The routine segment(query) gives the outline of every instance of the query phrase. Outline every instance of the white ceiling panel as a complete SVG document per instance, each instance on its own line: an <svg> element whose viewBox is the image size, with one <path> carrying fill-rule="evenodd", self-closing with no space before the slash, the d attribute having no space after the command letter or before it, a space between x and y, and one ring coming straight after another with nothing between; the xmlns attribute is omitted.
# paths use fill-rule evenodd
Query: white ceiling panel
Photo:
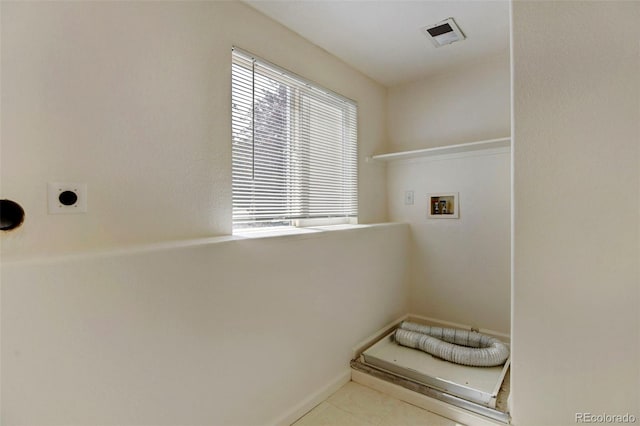
<svg viewBox="0 0 640 426"><path fill-rule="evenodd" d="M332 1L326 0L302 1L244 0L249 5L294 31L384 85L391 86L423 77L456 66L481 60L486 57L509 52L509 4L507 0L493 1L480 0L472 1L428 1L424 0L410 1L389 0L383 1ZM421 33L420 28L437 23L452 16L466 36L466 40L437 48Z"/></svg>

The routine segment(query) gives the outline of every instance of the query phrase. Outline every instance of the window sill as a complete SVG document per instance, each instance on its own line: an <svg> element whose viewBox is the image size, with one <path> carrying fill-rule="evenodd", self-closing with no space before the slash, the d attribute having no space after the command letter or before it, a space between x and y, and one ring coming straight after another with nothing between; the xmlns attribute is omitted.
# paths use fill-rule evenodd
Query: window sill
<svg viewBox="0 0 640 426"><path fill-rule="evenodd" d="M340 224L336 225L328 225L304 227L277 227L258 229L254 229L239 231L235 231L233 234L234 237L239 237L245 239L251 239L273 237L279 237L293 235L305 235L331 231L354 229L358 229L376 226L375 224L371 225L365 224Z"/></svg>

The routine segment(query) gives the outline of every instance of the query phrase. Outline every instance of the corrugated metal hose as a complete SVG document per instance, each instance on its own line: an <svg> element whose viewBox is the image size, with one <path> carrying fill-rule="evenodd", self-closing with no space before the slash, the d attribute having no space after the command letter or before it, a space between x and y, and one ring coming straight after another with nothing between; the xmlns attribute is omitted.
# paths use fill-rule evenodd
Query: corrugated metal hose
<svg viewBox="0 0 640 426"><path fill-rule="evenodd" d="M400 345L421 350L435 356L457 364L486 367L501 365L509 358L510 351L507 345L495 338L473 331L427 326L405 321L404 320L394 334L395 341Z"/></svg>

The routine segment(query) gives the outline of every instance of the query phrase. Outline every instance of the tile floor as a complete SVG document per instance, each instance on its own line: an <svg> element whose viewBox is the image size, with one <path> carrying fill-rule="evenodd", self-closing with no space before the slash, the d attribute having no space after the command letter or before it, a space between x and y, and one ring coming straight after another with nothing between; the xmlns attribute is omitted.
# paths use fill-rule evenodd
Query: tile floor
<svg viewBox="0 0 640 426"><path fill-rule="evenodd" d="M396 399L372 389L353 382L349 382L323 402L297 421L293 426L462 426L456 422Z"/></svg>

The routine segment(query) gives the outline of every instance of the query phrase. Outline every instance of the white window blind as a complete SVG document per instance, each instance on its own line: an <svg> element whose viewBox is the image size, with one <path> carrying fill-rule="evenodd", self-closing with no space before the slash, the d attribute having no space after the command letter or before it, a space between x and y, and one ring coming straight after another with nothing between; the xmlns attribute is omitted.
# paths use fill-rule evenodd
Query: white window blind
<svg viewBox="0 0 640 426"><path fill-rule="evenodd" d="M355 102L305 80L298 76L234 47L232 58L232 140L233 172L233 229L262 226L295 225L299 220L324 218L331 219L343 218L344 222L357 217L357 106Z"/></svg>

